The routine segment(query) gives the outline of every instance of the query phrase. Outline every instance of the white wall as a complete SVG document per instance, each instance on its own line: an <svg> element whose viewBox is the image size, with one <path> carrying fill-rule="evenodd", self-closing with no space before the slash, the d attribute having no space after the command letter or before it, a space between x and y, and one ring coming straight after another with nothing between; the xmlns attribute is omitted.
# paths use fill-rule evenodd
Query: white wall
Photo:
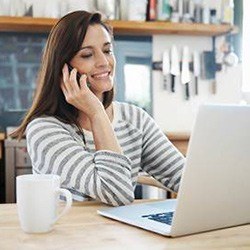
<svg viewBox="0 0 250 250"><path fill-rule="evenodd" d="M169 90L165 92L162 87L163 82L162 71L153 71L153 114L156 121L163 131L168 132L177 132L190 131L192 127L198 107L202 103L239 103L241 98L241 91L240 91L242 79L241 75L243 66L239 65L235 67L225 69L221 72L216 72L217 92L215 96L211 92L211 81L203 81L199 79L199 95L195 96L191 93L191 97L187 102L184 97L184 89L180 82L176 86L176 92L172 94ZM161 61L164 49L170 49L173 43L175 43L179 51L185 45L189 46L190 52L196 50L200 51L212 49L212 37L203 37L195 36L197 37L169 35L155 35L153 38L153 61ZM219 39L219 46L221 45L220 41L222 38Z"/></svg>
<svg viewBox="0 0 250 250"><path fill-rule="evenodd" d="M33 16L36 17L47 17L58 18L63 16L70 12L77 10L95 11L94 2L96 1L90 0L39 0L22 0L26 5L28 7L33 6Z"/></svg>

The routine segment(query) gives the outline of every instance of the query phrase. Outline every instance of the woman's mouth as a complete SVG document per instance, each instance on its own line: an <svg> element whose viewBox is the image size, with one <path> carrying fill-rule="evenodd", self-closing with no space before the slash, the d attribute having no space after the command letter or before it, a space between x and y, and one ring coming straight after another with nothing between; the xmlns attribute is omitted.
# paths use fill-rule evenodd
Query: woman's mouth
<svg viewBox="0 0 250 250"><path fill-rule="evenodd" d="M104 72L96 73L90 76L94 79L99 80L103 80L108 78L110 74L110 71L106 71Z"/></svg>

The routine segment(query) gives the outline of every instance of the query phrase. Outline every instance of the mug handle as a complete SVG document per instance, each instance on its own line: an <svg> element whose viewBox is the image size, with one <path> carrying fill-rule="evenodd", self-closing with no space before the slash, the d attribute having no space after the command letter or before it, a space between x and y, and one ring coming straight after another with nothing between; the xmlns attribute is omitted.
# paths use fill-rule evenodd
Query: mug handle
<svg viewBox="0 0 250 250"><path fill-rule="evenodd" d="M56 192L65 196L66 200L66 204L62 212L55 218L54 223L64 215L68 212L72 205L72 194L67 189L59 188L56 191Z"/></svg>

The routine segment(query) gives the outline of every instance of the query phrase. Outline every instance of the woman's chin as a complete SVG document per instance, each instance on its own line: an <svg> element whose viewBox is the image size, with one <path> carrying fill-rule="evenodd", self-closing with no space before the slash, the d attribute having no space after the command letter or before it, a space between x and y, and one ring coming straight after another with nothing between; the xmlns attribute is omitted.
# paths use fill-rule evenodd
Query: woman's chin
<svg viewBox="0 0 250 250"><path fill-rule="evenodd" d="M109 91L113 88L113 83L109 81L105 82L102 82L90 84L90 87L93 92L101 92L103 93Z"/></svg>

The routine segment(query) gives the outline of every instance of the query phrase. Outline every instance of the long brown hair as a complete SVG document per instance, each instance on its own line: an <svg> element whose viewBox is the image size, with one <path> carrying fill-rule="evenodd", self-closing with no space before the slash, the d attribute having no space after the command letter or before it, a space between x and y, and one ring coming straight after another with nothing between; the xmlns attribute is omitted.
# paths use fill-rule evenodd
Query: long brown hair
<svg viewBox="0 0 250 250"><path fill-rule="evenodd" d="M50 33L46 44L38 77L38 83L32 105L26 114L21 124L11 135L12 136L21 139L25 132L28 123L37 117L46 116L53 116L66 123L73 124L77 126L81 132L81 130L77 119L79 112L75 107L67 102L60 87L60 83L62 75L62 71L63 65L71 60L80 49L86 34L87 29L89 25L98 24L102 25L109 33L112 38L112 30L107 24L102 21L101 13L91 13L84 11L76 11L66 15L59 20L52 29ZM104 93L103 104L106 109L109 106L113 100L114 92L113 87L111 90Z"/></svg>

